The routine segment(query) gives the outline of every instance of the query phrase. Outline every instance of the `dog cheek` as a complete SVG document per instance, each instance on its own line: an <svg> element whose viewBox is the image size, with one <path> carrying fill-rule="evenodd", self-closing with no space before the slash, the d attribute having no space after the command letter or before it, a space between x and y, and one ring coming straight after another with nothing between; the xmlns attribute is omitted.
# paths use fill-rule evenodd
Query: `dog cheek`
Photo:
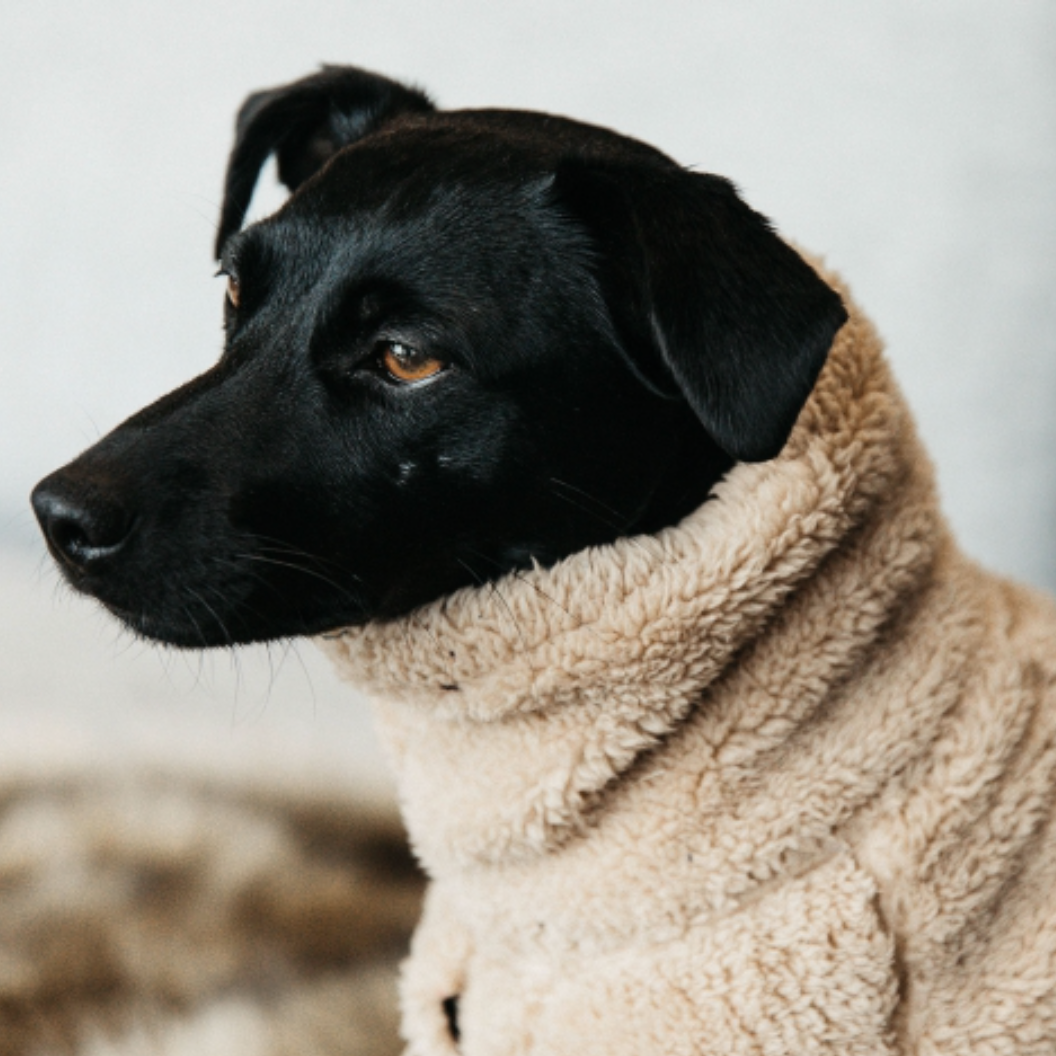
<svg viewBox="0 0 1056 1056"><path fill-rule="evenodd" d="M464 428L449 436L435 456L435 463L438 473L449 481L460 481L471 486L489 485L515 465L524 463L529 450L534 446L529 431L521 428L515 412L507 408L498 408L489 416L478 415L470 417Z"/></svg>

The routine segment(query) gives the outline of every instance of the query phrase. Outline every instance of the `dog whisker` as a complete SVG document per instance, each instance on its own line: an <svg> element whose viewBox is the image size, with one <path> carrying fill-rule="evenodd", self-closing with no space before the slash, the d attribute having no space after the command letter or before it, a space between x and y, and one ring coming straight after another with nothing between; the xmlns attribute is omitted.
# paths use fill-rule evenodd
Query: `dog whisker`
<svg viewBox="0 0 1056 1056"><path fill-rule="evenodd" d="M11 513L0 522L0 533L6 535L10 529L20 530L25 525L32 525L31 512L28 510L19 509Z"/></svg>
<svg viewBox="0 0 1056 1056"><path fill-rule="evenodd" d="M359 604L360 599L346 588L329 577L318 571L293 562L283 561L260 554L238 554L237 557L243 560L253 561L285 568L316 578L335 590L340 595Z"/></svg>
<svg viewBox="0 0 1056 1056"><path fill-rule="evenodd" d="M612 519L609 523L613 526L623 523L626 518L621 513L592 494L577 486L551 475L550 480L552 484L578 495L594 506L605 513Z"/></svg>
<svg viewBox="0 0 1056 1056"><path fill-rule="evenodd" d="M470 548L471 552L477 557L484 560L500 569L502 575L511 575L519 581L532 589L535 593L560 610L570 619L577 628L581 627L596 636L596 632L564 605L559 602L530 579L525 573L518 569L505 567L499 562L483 553Z"/></svg>
<svg viewBox="0 0 1056 1056"><path fill-rule="evenodd" d="M536 672L531 661L531 651L520 624L508 603L493 580L486 580L467 562L461 558L457 558L458 563L470 573L480 586L486 585L507 612L521 642L521 654L525 659L532 676L532 682L535 682Z"/></svg>
<svg viewBox="0 0 1056 1056"><path fill-rule="evenodd" d="M196 591L192 588L186 586L184 589L210 614L225 637L229 646L233 646L234 641L226 625L223 620L213 607Z"/></svg>
<svg viewBox="0 0 1056 1056"><path fill-rule="evenodd" d="M229 599L226 593L213 583L200 584L201 589L218 599L221 607L229 605ZM239 601L236 615L247 613L260 621L265 620L265 614L244 601ZM272 586L266 578L250 573L252 578L267 586ZM237 642L235 636L228 633L229 642L232 649L236 648ZM231 567L237 570L241 570L241 566L232 562Z"/></svg>
<svg viewBox="0 0 1056 1056"><path fill-rule="evenodd" d="M445 649L436 634L429 625L429 621L423 621L415 626L415 630L424 630L432 642L437 655L441 657L449 672L451 671L449 651ZM413 648L414 642L412 631L406 621L397 621L396 626L400 627L408 645ZM453 682L457 681L452 673L449 681Z"/></svg>
<svg viewBox="0 0 1056 1056"><path fill-rule="evenodd" d="M533 589L538 595L559 609L569 617L577 627L585 626L580 619L565 606L535 584L523 573L515 569L510 572L518 581L527 585Z"/></svg>
<svg viewBox="0 0 1056 1056"><path fill-rule="evenodd" d="M232 571L271 591L279 597L284 598L283 592L265 576L248 566L243 562L228 559L214 554L211 558L211 562L215 567ZM213 591L219 594L226 603L228 597L213 586ZM245 606L251 612L255 612L252 608Z"/></svg>
<svg viewBox="0 0 1056 1056"><path fill-rule="evenodd" d="M605 515L601 514L582 503L569 496L554 490L554 496L568 505L576 509L593 517L612 530L616 530L618 526L612 523Z"/></svg>
<svg viewBox="0 0 1056 1056"><path fill-rule="evenodd" d="M580 496L599 510L580 502L576 502L571 496L555 489L551 489L551 493L557 498L593 517L614 533L621 539L637 549L643 549L638 541L631 534L626 534L628 527L625 516L584 490L551 475L550 481L559 487L567 489Z"/></svg>
<svg viewBox="0 0 1056 1056"><path fill-rule="evenodd" d="M201 627L195 618L189 606L183 603L181 610L191 624L195 629L204 649L208 644L208 640L202 631ZM203 654L199 653L199 675L200 677L202 658Z"/></svg>
<svg viewBox="0 0 1056 1056"><path fill-rule="evenodd" d="M190 200L196 198L210 207L214 212L219 211L219 205L206 195L196 194L188 192L170 192L170 197L182 205L199 218L211 229L214 225L213 216L207 214Z"/></svg>
<svg viewBox="0 0 1056 1056"><path fill-rule="evenodd" d="M278 671L280 675L288 659L292 655L297 662L307 682L311 694L313 710L313 716L317 715L318 707L318 698L312 677L297 646L297 642L292 639L286 639L282 642L283 652Z"/></svg>
<svg viewBox="0 0 1056 1056"><path fill-rule="evenodd" d="M315 565L325 568L329 567L333 571L358 582L363 578L342 564L330 558L315 554L284 541L260 534L252 533L245 536L247 542L256 545L260 552L267 554L272 553L292 557L303 558Z"/></svg>

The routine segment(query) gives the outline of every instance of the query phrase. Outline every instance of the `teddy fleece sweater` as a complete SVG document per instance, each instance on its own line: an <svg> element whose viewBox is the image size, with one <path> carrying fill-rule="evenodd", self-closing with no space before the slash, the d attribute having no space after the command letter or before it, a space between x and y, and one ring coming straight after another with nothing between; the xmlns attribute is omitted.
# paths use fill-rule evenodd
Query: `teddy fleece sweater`
<svg viewBox="0 0 1056 1056"><path fill-rule="evenodd" d="M404 1030L413 1056L691 1054L1050 1054L1056 1050L1056 611L1046 599L982 572L958 552L938 511L931 471L870 324L854 308L782 455L767 464L737 465L698 512L654 536L624 539L448 598L399 620L348 630L325 644L342 670L373 697L414 845L433 881L403 978Z"/></svg>

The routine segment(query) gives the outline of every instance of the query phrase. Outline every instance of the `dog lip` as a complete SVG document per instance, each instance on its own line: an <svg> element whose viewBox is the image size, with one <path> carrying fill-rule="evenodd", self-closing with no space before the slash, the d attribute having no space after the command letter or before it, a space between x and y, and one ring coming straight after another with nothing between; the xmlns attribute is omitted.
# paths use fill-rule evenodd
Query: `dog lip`
<svg viewBox="0 0 1056 1056"><path fill-rule="evenodd" d="M137 629L143 628L145 633L149 633L146 629L159 622L156 618L140 610L134 610L102 598L98 598L101 604L113 615L126 624Z"/></svg>
<svg viewBox="0 0 1056 1056"><path fill-rule="evenodd" d="M105 608L116 617L134 634L161 644L182 648L197 649L207 648L210 644L199 631L183 630L174 626L167 620L140 610L129 609L103 599L99 599Z"/></svg>

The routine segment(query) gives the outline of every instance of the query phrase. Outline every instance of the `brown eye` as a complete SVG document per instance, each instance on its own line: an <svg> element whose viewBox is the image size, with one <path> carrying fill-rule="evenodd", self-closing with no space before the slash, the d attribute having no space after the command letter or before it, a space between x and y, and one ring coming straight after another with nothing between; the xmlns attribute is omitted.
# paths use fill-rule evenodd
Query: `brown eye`
<svg viewBox="0 0 1056 1056"><path fill-rule="evenodd" d="M237 309L240 304L241 293L239 280L229 275L228 277L226 295L228 300L232 306Z"/></svg>
<svg viewBox="0 0 1056 1056"><path fill-rule="evenodd" d="M429 356L399 342L389 341L380 346L380 363L392 378L398 381L408 383L423 381L440 373L445 367L444 361Z"/></svg>

